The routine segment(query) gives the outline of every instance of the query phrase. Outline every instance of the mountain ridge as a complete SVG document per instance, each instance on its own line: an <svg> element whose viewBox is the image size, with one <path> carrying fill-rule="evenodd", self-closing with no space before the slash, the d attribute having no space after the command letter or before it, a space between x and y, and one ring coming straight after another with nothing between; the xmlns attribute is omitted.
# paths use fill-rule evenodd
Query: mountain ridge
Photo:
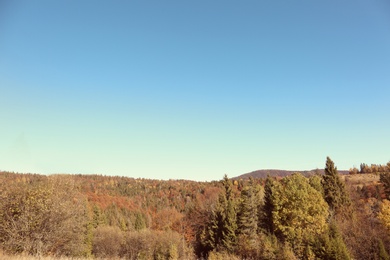
<svg viewBox="0 0 390 260"><path fill-rule="evenodd" d="M305 171L299 170L289 170L269 169L260 169L262 170L257 170L250 172L242 174L231 179L247 179L251 177L254 178L267 178L267 176L274 177L285 177L293 174L294 173L299 173L307 177L312 175L319 174L324 174L324 169L320 169L304 170ZM349 172L350 171L344 170L338 170L339 174L348 174Z"/></svg>

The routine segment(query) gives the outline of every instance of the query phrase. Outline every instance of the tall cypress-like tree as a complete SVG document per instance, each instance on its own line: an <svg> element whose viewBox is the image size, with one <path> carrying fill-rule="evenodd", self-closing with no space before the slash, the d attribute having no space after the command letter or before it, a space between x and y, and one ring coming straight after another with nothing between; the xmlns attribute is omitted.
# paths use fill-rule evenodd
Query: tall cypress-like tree
<svg viewBox="0 0 390 260"><path fill-rule="evenodd" d="M324 199L328 204L330 208L336 212L340 212L340 209L351 204L351 202L346 190L344 182L341 180L336 167L334 166L334 162L327 156L325 171L323 176L322 183L324 191Z"/></svg>

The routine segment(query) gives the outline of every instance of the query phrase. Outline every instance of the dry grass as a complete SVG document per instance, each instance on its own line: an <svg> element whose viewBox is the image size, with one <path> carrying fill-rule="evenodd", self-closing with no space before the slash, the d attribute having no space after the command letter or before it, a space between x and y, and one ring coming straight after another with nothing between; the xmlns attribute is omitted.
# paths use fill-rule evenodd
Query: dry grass
<svg viewBox="0 0 390 260"><path fill-rule="evenodd" d="M0 251L0 259L3 260L87 260L87 258L75 258L65 257L61 257L45 256L47 257L41 256L42 257L27 255L8 255Z"/></svg>

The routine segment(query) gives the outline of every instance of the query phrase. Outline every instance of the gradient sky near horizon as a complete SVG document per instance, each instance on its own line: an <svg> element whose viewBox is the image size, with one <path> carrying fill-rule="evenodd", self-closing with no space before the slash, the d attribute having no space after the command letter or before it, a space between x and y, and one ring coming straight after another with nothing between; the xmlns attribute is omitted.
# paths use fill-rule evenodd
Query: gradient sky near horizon
<svg viewBox="0 0 390 260"><path fill-rule="evenodd" d="M0 2L0 170L42 173L90 173L159 179L217 180L222 178L225 173L232 177L258 169L306 170L324 167L326 156L330 156L339 169L348 169L361 163L387 163L390 159L390 2L386 0L304 1L232 1L228 0L164 1L41 1L16 0Z"/></svg>

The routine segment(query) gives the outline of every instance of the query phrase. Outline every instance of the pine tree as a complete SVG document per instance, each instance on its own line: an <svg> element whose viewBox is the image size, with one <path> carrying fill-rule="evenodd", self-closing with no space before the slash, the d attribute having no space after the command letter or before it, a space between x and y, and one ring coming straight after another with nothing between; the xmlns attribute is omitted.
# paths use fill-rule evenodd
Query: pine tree
<svg viewBox="0 0 390 260"><path fill-rule="evenodd" d="M223 212L223 216L221 226L221 230L222 238L221 236L222 247L228 251L228 252L232 252L235 244L236 244L237 219L235 203L233 196L233 192L232 189L233 185L230 179L229 180L226 174L222 182L224 187L224 192L221 196L220 201L221 199L221 205L223 205L225 210Z"/></svg>
<svg viewBox="0 0 390 260"><path fill-rule="evenodd" d="M238 233L254 238L257 233L258 225L258 205L259 205L257 193L253 183L253 179L250 179L249 185L243 188L241 192L241 198L239 211L238 216Z"/></svg>
<svg viewBox="0 0 390 260"><path fill-rule="evenodd" d="M325 234L316 237L314 242L312 245L312 249L317 259L341 260L347 260L352 259L346 245L338 228L335 222L331 222L329 225L329 230Z"/></svg>
<svg viewBox="0 0 390 260"><path fill-rule="evenodd" d="M222 184L224 188L223 192L219 196L218 201L214 207L211 211L210 219L208 224L201 234L201 242L205 248L207 252L214 250L220 250L225 251L232 252L237 241L236 237L237 225L237 217L234 198L233 199L232 183L225 174Z"/></svg>
<svg viewBox="0 0 390 260"><path fill-rule="evenodd" d="M275 200L275 196L274 191L275 186L278 183L274 180L269 176L268 176L265 182L264 193L264 204L261 217L260 218L263 229L271 234L274 234L273 212L275 208L275 203L274 205Z"/></svg>
<svg viewBox="0 0 390 260"><path fill-rule="evenodd" d="M236 240L236 233L237 227L236 216L236 212L235 208L234 203L231 199L227 201L227 206L225 214L225 218L222 223L222 244L223 248L227 250L229 252L233 252L234 247L237 241Z"/></svg>
<svg viewBox="0 0 390 260"><path fill-rule="evenodd" d="M331 210L333 210L337 213L338 211L339 213L341 208L352 205L346 190L345 185L341 180L338 173L337 169L334 165L334 163L328 156L327 158L325 172L323 176L322 183L324 191L324 199L328 204Z"/></svg>

